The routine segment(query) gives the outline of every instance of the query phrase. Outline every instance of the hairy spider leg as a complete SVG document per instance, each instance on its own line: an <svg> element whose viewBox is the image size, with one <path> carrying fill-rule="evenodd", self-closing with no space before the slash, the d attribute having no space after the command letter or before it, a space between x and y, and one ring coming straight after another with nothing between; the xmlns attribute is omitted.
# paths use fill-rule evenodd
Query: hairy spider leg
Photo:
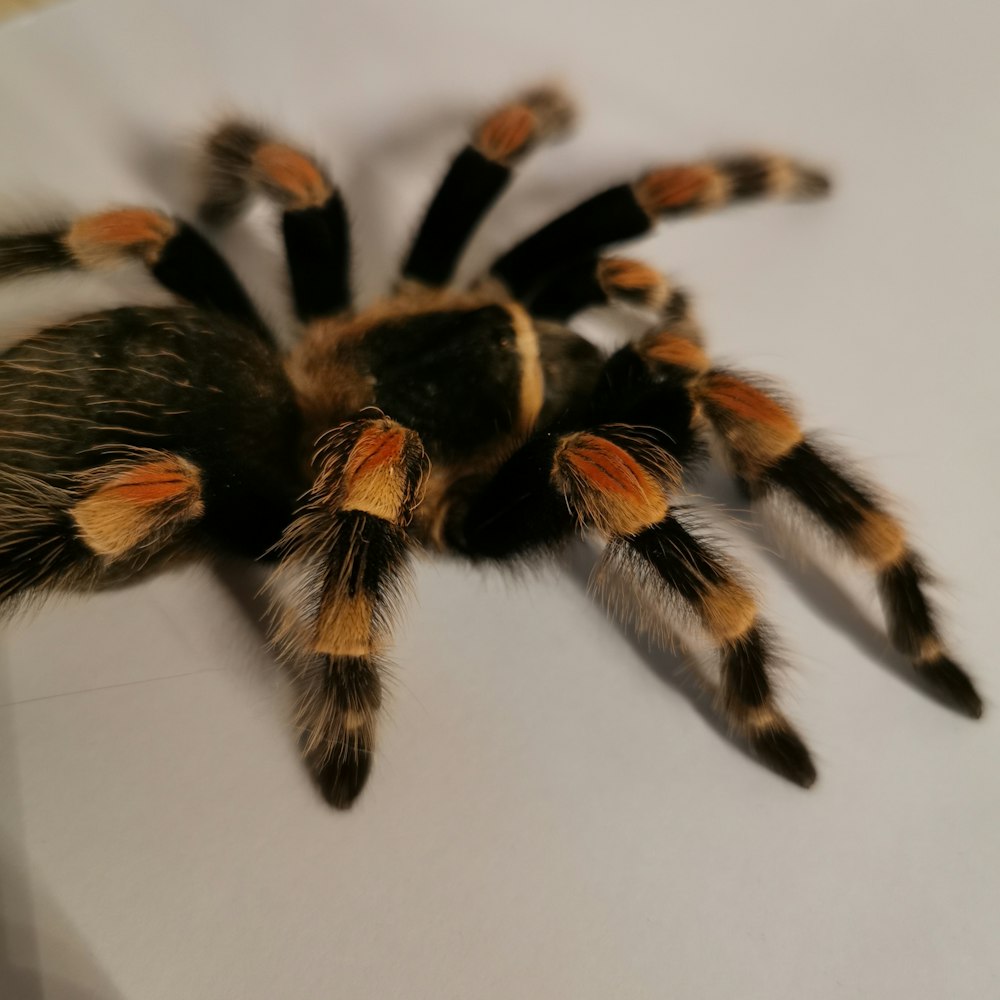
<svg viewBox="0 0 1000 1000"><path fill-rule="evenodd" d="M55 587L89 587L135 574L199 520L204 512L201 469L184 456L153 449L133 449L132 454L81 472L54 476L31 475L9 468L0 468L0 607L5 613L12 605Z"/></svg>
<svg viewBox="0 0 1000 1000"><path fill-rule="evenodd" d="M402 269L403 279L436 288L448 284L464 248L481 220L509 183L517 163L541 142L564 135L572 126L575 111L566 96L558 88L542 86L529 90L493 111L477 125L469 142L454 158L420 225Z"/></svg>
<svg viewBox="0 0 1000 1000"><path fill-rule="evenodd" d="M296 314L303 323L348 312L352 304L350 271L351 251L348 214L344 200L324 167L313 157L270 136L262 127L243 121L227 121L210 134L204 146L204 194L200 209L201 219L215 226L231 222L257 193L281 207L281 225Z"/></svg>
<svg viewBox="0 0 1000 1000"><path fill-rule="evenodd" d="M970 678L953 660L944 643L925 587L929 577L921 557L916 554L901 523L889 510L880 493L813 436L804 433L786 405L756 383L753 376L722 370L711 370L700 389L707 416L722 446L727 462L754 507L765 512L777 524L793 531L803 523L820 541L827 539L873 575L879 590L893 647L909 659L926 686L948 703L974 717L982 715L983 703Z"/></svg>
<svg viewBox="0 0 1000 1000"><path fill-rule="evenodd" d="M982 715L983 703L970 678L953 660L940 634L933 607L925 589L930 577L920 556L915 553L904 528L877 487L870 484L827 445L803 431L791 405L759 376L714 366L692 335L693 322L688 314L682 324L669 325L646 336L637 347L643 358L666 378L686 385L700 413L704 414L725 462L754 509L780 529L779 539L801 538L815 549L826 544L872 573L879 590L893 647L909 659L926 686L940 698L973 717Z"/></svg>
<svg viewBox="0 0 1000 1000"><path fill-rule="evenodd" d="M0 467L5 479L0 495L0 539L16 535L37 492L37 514L60 510L59 530L78 541L105 537L87 526L109 523L126 533L147 523L139 512L154 513L159 508L143 506L154 494L130 489L101 494L107 498L136 498L138 506L98 505L109 516L94 520L94 505L83 506L83 520L67 516L92 472L154 452L174 455L196 468L203 513L192 524L201 550L226 550L256 558L274 544L287 524L305 477L300 454L301 419L291 387L275 352L244 326L189 306L120 308L78 318L39 331L0 354ZM93 551L106 556L118 545L101 541ZM18 558L30 564L31 550L19 549ZM74 542L63 551L88 554Z"/></svg>
<svg viewBox="0 0 1000 1000"><path fill-rule="evenodd" d="M495 261L489 275L501 281L513 297L529 303L552 274L579 258L609 245L637 238L649 232L659 219L669 219L720 208L733 203L770 197L808 199L826 194L831 184L823 173L782 156L742 156L685 165L656 168L632 183L615 186L595 195L522 240Z"/></svg>
<svg viewBox="0 0 1000 1000"><path fill-rule="evenodd" d="M324 798L336 808L348 808L360 792L370 771L385 668L384 653L407 570L409 542L406 525L420 497L428 465L418 435L389 419L358 419L339 426L322 439L314 460L317 477L277 548L281 559L273 582L273 640L291 671L298 695L295 720L302 754Z"/></svg>
<svg viewBox="0 0 1000 1000"><path fill-rule="evenodd" d="M553 274L540 287L531 304L531 313L537 317L562 323L588 307L607 305L629 305L661 312L683 305L678 296L684 295L660 271L640 261L622 257L587 254Z"/></svg>
<svg viewBox="0 0 1000 1000"><path fill-rule="evenodd" d="M718 708L759 758L783 776L805 787L812 784L817 774L804 743L776 705L772 676L774 659L769 633L749 589L720 554L695 537L670 510L670 496L680 488L680 464L656 442L656 435L625 423L559 435L539 434L503 464L496 475L471 487L451 508L444 533L449 544L471 558L506 562L561 544L578 528L595 531L608 542L598 579L609 587L626 578L631 590L624 600L610 599L611 609L625 617L637 617L638 596L643 613L638 622L659 642L671 642L678 622L709 642L718 665Z"/></svg>
<svg viewBox="0 0 1000 1000"><path fill-rule="evenodd" d="M194 305L217 312L245 325L267 343L273 345L272 337L248 295L226 261L196 229L182 221L149 207L122 207L85 215L44 230L0 235L0 279L64 270L97 270L115 267L133 260L141 261L160 284Z"/></svg>
<svg viewBox="0 0 1000 1000"><path fill-rule="evenodd" d="M826 445L802 431L790 405L755 376L715 367L702 347L703 335L691 311L689 296L664 276L656 283L648 268L627 264L611 273L623 273L644 291L642 305L653 306L663 298L660 288L670 289L661 324L635 344L624 347L607 364L596 395L606 397L600 419L610 419L608 413L628 413L627 421L664 426L656 398L669 385L686 388L699 415L703 414L733 475L755 509L779 529L779 538L804 537L817 547L826 541L874 574L894 648L909 659L927 687L948 703L977 718L984 708L974 683L946 650L926 588L931 576L877 487L868 483ZM597 280L606 261L592 260L563 271L542 294L553 304L551 311L564 318L591 304L627 301L607 279ZM657 387L642 403L649 386Z"/></svg>

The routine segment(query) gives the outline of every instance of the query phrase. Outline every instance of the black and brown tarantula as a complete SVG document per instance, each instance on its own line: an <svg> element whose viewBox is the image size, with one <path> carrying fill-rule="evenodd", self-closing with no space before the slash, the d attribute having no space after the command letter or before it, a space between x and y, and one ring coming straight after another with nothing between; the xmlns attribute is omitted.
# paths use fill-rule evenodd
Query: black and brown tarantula
<svg viewBox="0 0 1000 1000"><path fill-rule="evenodd" d="M203 221L227 224L256 193L277 201L301 341L285 356L230 268L195 228L148 208L118 208L49 229L0 237L0 278L63 269L95 269L136 258L186 304L102 311L33 333L0 357L0 605L9 608L49 590L115 583L176 557L230 551L276 561L272 634L298 688L296 728L305 760L326 800L341 808L354 802L370 770L394 602L413 547L450 551L474 561L507 563L551 552L582 529L607 542L602 567L625 582L616 604L663 639L679 626L708 638L717 659L718 708L762 761L804 787L817 776L808 750L774 700L772 641L747 584L676 509L685 471L711 441L753 505L802 524L870 570L879 585L891 638L932 692L974 717L983 709L974 685L944 648L925 594L926 571L878 493L802 431L788 404L752 376L712 364L685 294L649 266L600 251L648 232L657 221L763 197L814 198L829 190L824 175L783 157L754 155L659 168L594 196L508 250L469 291L448 287L464 245L526 151L568 129L571 109L559 92L541 87L491 113L455 158L412 243L394 296L358 312L351 305L348 212L330 177L315 160L244 121L227 122L206 140ZM565 324L578 311L602 302L638 306L657 314L647 334L607 356Z"/></svg>

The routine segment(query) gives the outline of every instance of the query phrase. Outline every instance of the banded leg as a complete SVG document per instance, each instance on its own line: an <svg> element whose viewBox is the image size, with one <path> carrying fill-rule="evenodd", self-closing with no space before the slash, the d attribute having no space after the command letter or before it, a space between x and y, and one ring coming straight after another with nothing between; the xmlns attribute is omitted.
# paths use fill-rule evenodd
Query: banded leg
<svg viewBox="0 0 1000 1000"><path fill-rule="evenodd" d="M0 469L0 611L53 587L87 588L134 573L172 544L180 540L185 530L196 524L204 512L202 471L188 459L168 452L132 448L128 456L83 473L59 476Z"/></svg>
<svg viewBox="0 0 1000 1000"><path fill-rule="evenodd" d="M822 173L781 156L746 156L689 165L662 167L649 172L633 183L613 187L588 199L511 248L492 265L490 274L502 282L514 298L529 301L551 274L582 255L592 253L608 245L636 238L650 231L661 217L667 219L719 208L732 203L766 197L813 198L827 193L830 183Z"/></svg>
<svg viewBox="0 0 1000 1000"><path fill-rule="evenodd" d="M243 121L228 121L211 134L206 142L203 173L205 190L199 215L209 224L219 225L231 222L257 193L275 202L282 210L281 224L296 313L303 322L344 313L351 307L349 219L343 198L323 167L308 155L271 137L264 129Z"/></svg>
<svg viewBox="0 0 1000 1000"><path fill-rule="evenodd" d="M515 164L540 142L565 134L572 125L574 111L566 96L552 87L539 87L498 108L477 126L471 141L456 156L427 211L402 269L403 278L427 286L444 286L450 281L462 251L480 221L510 181Z"/></svg>
<svg viewBox="0 0 1000 1000"><path fill-rule="evenodd" d="M96 270L114 267L133 259L141 261L160 284L195 305L219 312L249 327L270 344L271 336L243 287L221 255L191 226L151 208L128 207L82 216L63 226L32 232L0 236L0 279L64 270Z"/></svg>
<svg viewBox="0 0 1000 1000"><path fill-rule="evenodd" d="M276 598L274 639L292 671L298 694L295 721L302 753L324 798L336 808L348 808L362 789L370 770L377 716L382 697L383 652L388 641L392 616L406 572L407 538L405 526L420 496L427 463L417 435L384 418L349 422L329 434L316 456L317 478L301 510L278 545L282 559L273 585Z"/></svg>
<svg viewBox="0 0 1000 1000"><path fill-rule="evenodd" d="M924 588L929 577L920 557L914 552L902 525L890 512L876 490L804 432L787 404L746 375L712 368L698 378L694 387L730 466L755 507L762 508L782 525L800 529L802 521L873 574L879 589L893 646L911 661L916 672L937 696L973 717L982 715L983 703L968 675L952 660L938 629L933 608ZM659 350L669 352L670 342L665 338Z"/></svg>
<svg viewBox="0 0 1000 1000"><path fill-rule="evenodd" d="M600 257L588 255L564 268L544 283L531 303L531 314L540 318L562 321L589 307L613 304L631 305L658 311L673 311L677 296L683 295L662 273L638 261L619 257Z"/></svg>
<svg viewBox="0 0 1000 1000"><path fill-rule="evenodd" d="M542 293L548 303L547 315L557 320L553 323L536 320L547 389L541 424L561 431L611 422L655 428L665 435L671 453L685 466L696 463L703 452L702 436L695 427L688 371L682 377L648 351L648 337L625 345L608 358L560 323L587 305L631 303L658 310L661 319L654 333L671 332L675 343L700 356L701 332L692 317L690 296L663 275L644 264L621 258L589 259L577 267L565 268ZM530 307L537 317L538 301Z"/></svg>
<svg viewBox="0 0 1000 1000"><path fill-rule="evenodd" d="M817 776L808 751L790 723L776 707L771 677L773 657L767 628L760 619L753 596L721 556L696 539L669 511L669 497L680 488L680 466L653 439L633 426L606 426L556 437L540 436L518 453L472 497L452 507L444 534L449 544L473 558L508 560L563 541L577 527L597 531L607 542L604 567L626 572L665 623L678 609L708 637L719 660L719 708L762 761L788 779L808 788Z"/></svg>

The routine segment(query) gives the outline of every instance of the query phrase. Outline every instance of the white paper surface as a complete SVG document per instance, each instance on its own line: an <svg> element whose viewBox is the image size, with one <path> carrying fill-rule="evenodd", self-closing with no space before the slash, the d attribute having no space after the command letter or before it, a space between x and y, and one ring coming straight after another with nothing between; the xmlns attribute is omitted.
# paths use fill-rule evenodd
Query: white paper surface
<svg viewBox="0 0 1000 1000"><path fill-rule="evenodd" d="M396 675L374 776L354 812L335 815L315 798L290 742L276 670L252 615L253 573L186 570L122 592L50 604L35 618L4 627L0 648L0 995L9 999L390 998L977 998L1000 996L999 714L974 724L935 705L892 670L873 602L782 566L738 526L727 533L755 569L790 662L784 702L814 747L822 778L809 794L781 782L728 742L672 679L678 662L632 645L585 593L586 555L542 578L518 582L445 563L425 563L395 651ZM418 215L472 116L526 82L561 75L586 112L577 140L534 157L472 246L466 271L575 200L654 163L749 146L787 149L832 167L839 190L822 206L761 207L664 227L634 251L692 286L717 353L788 380L812 426L831 428L902 501L915 535L946 583L950 636L989 699L995 698L997 417L1000 125L996 112L1000 8L984 2L696 3L363 3L110 0L67 4L0 26L0 186L9 215L61 201L82 208L134 201L189 212L184 144L218 114L236 107L276 122L328 159L352 207L362 295L384 291ZM32 316L160 295L142 274L0 289L0 319L9 336ZM227 237L224 248L283 333L292 333L273 234L262 214Z"/></svg>

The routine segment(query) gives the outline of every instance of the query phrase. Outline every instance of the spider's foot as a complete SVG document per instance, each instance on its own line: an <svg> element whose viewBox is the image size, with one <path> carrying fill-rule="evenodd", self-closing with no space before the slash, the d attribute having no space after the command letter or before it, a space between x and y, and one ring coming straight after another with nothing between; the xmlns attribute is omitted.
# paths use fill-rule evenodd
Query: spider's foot
<svg viewBox="0 0 1000 1000"><path fill-rule="evenodd" d="M307 730L300 737L300 745L306 765L316 786L327 803L337 809L345 810L351 807L363 789L371 769L373 755L370 740L357 731L346 739L340 739L333 747L325 746L315 738L316 734Z"/></svg>
<svg viewBox="0 0 1000 1000"><path fill-rule="evenodd" d="M751 749L764 764L781 776L805 788L812 787L817 777L817 772L808 749L803 742L793 730L786 728L769 727L752 734L749 739Z"/></svg>
<svg viewBox="0 0 1000 1000"><path fill-rule="evenodd" d="M313 777L323 797L329 805L337 809L345 810L351 807L363 789L371 769L372 757L369 751L350 752L343 757L335 756L322 765L313 765Z"/></svg>
<svg viewBox="0 0 1000 1000"><path fill-rule="evenodd" d="M982 716L984 706L981 698L969 676L956 664L946 656L942 656L930 662L916 662L915 668L927 687L941 701L977 720Z"/></svg>
<svg viewBox="0 0 1000 1000"><path fill-rule="evenodd" d="M349 809L363 789L371 769L375 742L375 716L381 701L381 686L376 664L359 658L345 662L344 658L325 658L325 672L317 679L321 683L309 690L300 706L300 721L306 714L310 721L301 729L300 748L304 761L323 797L333 808Z"/></svg>

